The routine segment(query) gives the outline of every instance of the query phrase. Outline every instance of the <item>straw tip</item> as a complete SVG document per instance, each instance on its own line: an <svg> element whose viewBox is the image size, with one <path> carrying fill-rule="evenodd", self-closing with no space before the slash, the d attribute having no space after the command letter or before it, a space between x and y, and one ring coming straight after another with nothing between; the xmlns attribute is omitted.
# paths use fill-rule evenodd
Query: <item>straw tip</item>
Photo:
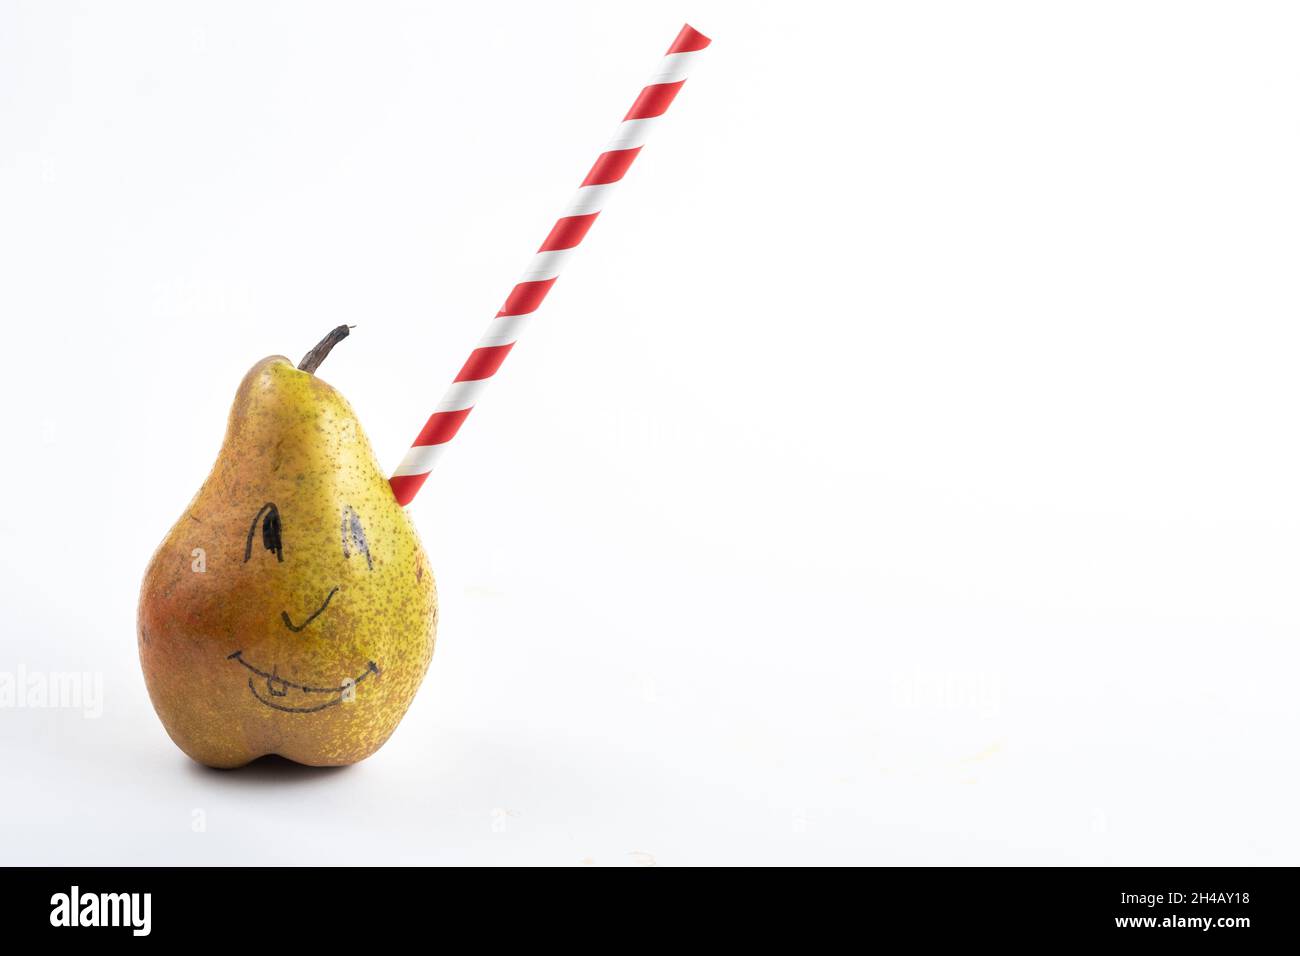
<svg viewBox="0 0 1300 956"><path fill-rule="evenodd" d="M711 39L698 31L687 23L682 28L679 34L667 52L671 54L692 52L704 49L711 43Z"/></svg>
<svg viewBox="0 0 1300 956"><path fill-rule="evenodd" d="M394 476L389 479L392 491L399 505L405 507L411 503L428 477L428 472L423 474Z"/></svg>

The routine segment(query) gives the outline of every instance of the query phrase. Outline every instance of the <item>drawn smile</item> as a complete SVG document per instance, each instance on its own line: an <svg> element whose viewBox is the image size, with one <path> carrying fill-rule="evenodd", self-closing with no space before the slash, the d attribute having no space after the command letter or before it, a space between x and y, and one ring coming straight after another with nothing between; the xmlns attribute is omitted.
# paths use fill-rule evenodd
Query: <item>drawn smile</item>
<svg viewBox="0 0 1300 956"><path fill-rule="evenodd" d="M282 619L285 625L293 632L300 632L305 628L328 607L330 600L339 589L336 585L328 594L321 606L304 620L302 624L295 626L286 611L282 611Z"/></svg>
<svg viewBox="0 0 1300 956"><path fill-rule="evenodd" d="M261 703L276 710L292 713L314 713L339 704L349 697L356 687L372 675L379 676L381 671L373 661L368 662L365 670L358 676L340 686L332 687L318 687L292 682L279 677L274 671L269 673L254 666L242 658L242 649L228 655L227 659L235 661L254 675L248 679L249 692Z"/></svg>

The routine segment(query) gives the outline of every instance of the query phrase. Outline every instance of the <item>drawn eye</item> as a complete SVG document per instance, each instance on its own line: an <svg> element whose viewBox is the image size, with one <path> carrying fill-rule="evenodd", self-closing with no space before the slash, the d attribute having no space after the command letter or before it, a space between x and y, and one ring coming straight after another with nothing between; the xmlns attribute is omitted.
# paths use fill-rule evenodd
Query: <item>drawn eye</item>
<svg viewBox="0 0 1300 956"><path fill-rule="evenodd" d="M343 552L345 559L350 557L352 553L364 554L368 569L373 570L373 565L366 537L359 516L351 506L345 506L342 513L341 534Z"/></svg>
<svg viewBox="0 0 1300 956"><path fill-rule="evenodd" d="M266 550L274 552L279 562L283 562L283 550L281 534L281 519L276 505L268 502L259 509L252 522L247 536L244 561L248 561L252 555L253 543L260 524L262 544Z"/></svg>

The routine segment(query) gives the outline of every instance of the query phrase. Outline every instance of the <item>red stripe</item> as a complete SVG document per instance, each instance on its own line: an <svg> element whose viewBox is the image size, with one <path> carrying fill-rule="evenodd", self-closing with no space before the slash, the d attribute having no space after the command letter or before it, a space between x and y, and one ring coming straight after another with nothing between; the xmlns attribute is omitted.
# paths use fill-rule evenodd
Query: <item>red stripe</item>
<svg viewBox="0 0 1300 956"><path fill-rule="evenodd" d="M636 147L629 149L608 151L600 155L581 185L585 186L607 184L621 180L634 159L642 147Z"/></svg>
<svg viewBox="0 0 1300 956"><path fill-rule="evenodd" d="M599 212L585 215L565 217L559 219L537 252L554 251L576 247L583 239L597 216Z"/></svg>
<svg viewBox="0 0 1300 956"><path fill-rule="evenodd" d="M699 51L711 44L711 39L703 35L687 24L682 29L666 53L670 54Z"/></svg>
<svg viewBox="0 0 1300 956"><path fill-rule="evenodd" d="M656 117L665 113L686 80L673 83L657 84L644 87L623 121Z"/></svg>
<svg viewBox="0 0 1300 956"><path fill-rule="evenodd" d="M455 435L473 408L468 408L460 410L443 412L437 412L430 416L423 429L414 441L412 446L424 446L441 444L451 440Z"/></svg>
<svg viewBox="0 0 1300 956"><path fill-rule="evenodd" d="M551 279L521 282L515 285L505 303L496 315L500 316L524 315L533 312L538 308L557 278Z"/></svg>
<svg viewBox="0 0 1300 956"><path fill-rule="evenodd" d="M428 473L423 474L396 476L390 478L390 485L395 497L400 505L405 506L412 501L423 484L428 477Z"/></svg>
<svg viewBox="0 0 1300 956"><path fill-rule="evenodd" d="M454 380L456 382L486 379L492 376L498 369L513 346L512 342L506 345L477 348L473 351Z"/></svg>

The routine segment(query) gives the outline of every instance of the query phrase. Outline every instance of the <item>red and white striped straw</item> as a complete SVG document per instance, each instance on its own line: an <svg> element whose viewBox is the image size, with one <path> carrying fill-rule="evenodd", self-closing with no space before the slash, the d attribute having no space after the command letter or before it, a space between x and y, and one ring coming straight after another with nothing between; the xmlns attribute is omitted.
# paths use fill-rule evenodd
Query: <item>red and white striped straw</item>
<svg viewBox="0 0 1300 956"><path fill-rule="evenodd" d="M456 434L488 382L502 364L531 315L538 309L573 251L579 245L614 189L639 153L656 121L665 113L688 76L695 58L712 41L686 24L677 37L570 202L436 408L390 479L394 494L401 505L409 504L425 481L441 451Z"/></svg>

